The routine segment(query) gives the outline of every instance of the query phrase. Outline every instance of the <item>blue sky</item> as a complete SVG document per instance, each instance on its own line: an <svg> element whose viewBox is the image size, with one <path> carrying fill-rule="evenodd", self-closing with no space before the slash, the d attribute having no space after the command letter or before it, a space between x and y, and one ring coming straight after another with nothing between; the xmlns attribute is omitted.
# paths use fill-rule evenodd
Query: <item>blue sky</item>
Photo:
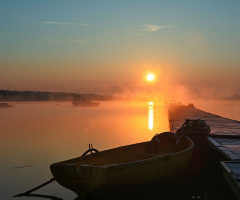
<svg viewBox="0 0 240 200"><path fill-rule="evenodd" d="M240 45L240 1L236 0L225 1L219 0L158 0L145 1L141 0L116 1L96 0L40 0L0 0L0 72L5 75L0 82L2 89L31 90L45 90L77 92L86 92L81 85L82 81L96 82L99 94L105 90L99 86L101 82L114 84L124 82L125 86L120 86L125 89L126 82L143 82L143 77L150 71L157 75L158 84L165 84L165 94L172 84L191 92L195 90L191 87L200 88L200 84L204 85L205 90L210 89L211 93L217 93L220 84L226 95L230 95L230 91L236 94L240 84L238 78L240 67L240 59L239 55ZM96 85L88 88L89 92L96 90ZM210 92L203 92L203 96ZM174 84L168 82L174 80ZM161 88L157 88L163 92Z"/></svg>

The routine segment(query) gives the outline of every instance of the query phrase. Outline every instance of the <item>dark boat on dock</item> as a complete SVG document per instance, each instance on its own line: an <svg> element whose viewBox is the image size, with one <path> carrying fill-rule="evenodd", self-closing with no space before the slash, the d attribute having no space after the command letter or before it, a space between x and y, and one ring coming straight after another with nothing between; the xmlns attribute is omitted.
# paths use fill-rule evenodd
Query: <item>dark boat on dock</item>
<svg viewBox="0 0 240 200"><path fill-rule="evenodd" d="M0 103L0 108L13 108L13 104L4 103Z"/></svg>
<svg viewBox="0 0 240 200"><path fill-rule="evenodd" d="M191 166L188 171L188 178L193 179L206 169L208 169L212 159L212 152L210 147L206 140L206 137L210 135L211 130L209 125L206 124L205 120L199 119L185 119L185 121L183 124L176 132L179 137L183 136L187 136L188 137L194 142L194 146L193 155L191 161Z"/></svg>

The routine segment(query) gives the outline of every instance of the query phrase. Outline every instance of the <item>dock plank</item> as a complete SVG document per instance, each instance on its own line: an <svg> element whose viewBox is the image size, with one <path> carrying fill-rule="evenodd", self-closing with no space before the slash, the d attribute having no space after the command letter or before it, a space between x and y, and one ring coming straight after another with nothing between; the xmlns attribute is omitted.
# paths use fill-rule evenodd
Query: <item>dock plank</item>
<svg viewBox="0 0 240 200"><path fill-rule="evenodd" d="M230 187L231 187L236 196L238 200L240 200L240 167L240 162L234 162L222 161L221 164L221 166L223 170L223 174Z"/></svg>

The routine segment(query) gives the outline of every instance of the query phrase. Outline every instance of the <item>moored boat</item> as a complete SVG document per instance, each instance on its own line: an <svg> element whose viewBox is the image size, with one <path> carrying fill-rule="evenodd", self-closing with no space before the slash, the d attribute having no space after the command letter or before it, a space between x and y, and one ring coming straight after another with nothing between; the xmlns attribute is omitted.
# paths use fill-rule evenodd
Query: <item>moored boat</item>
<svg viewBox="0 0 240 200"><path fill-rule="evenodd" d="M13 108L13 104L4 103L0 103L0 108Z"/></svg>
<svg viewBox="0 0 240 200"><path fill-rule="evenodd" d="M72 103L74 107L90 107L99 106L99 102L97 101L82 100L80 101L73 101Z"/></svg>
<svg viewBox="0 0 240 200"><path fill-rule="evenodd" d="M173 183L180 180L184 173L191 159L193 148L193 142L187 136L179 137L175 134L168 132L164 132L153 137L151 141L134 144L103 151L88 155L60 162L52 164L50 167L52 173L56 181L61 185L75 192L80 197L90 194L94 194L95 191L100 191L109 188L115 188L123 186L129 186L127 187L152 183L160 184Z"/></svg>

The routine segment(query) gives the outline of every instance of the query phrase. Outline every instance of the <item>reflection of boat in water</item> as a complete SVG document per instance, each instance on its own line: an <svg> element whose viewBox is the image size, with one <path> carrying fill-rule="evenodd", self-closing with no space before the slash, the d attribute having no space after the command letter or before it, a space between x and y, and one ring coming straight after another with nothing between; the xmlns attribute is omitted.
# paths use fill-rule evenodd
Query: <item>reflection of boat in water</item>
<svg viewBox="0 0 240 200"><path fill-rule="evenodd" d="M0 108L13 108L13 104L4 103L0 103Z"/></svg>
<svg viewBox="0 0 240 200"><path fill-rule="evenodd" d="M73 101L72 103L74 107L90 107L99 106L99 102L97 101L83 100L79 101Z"/></svg>
<svg viewBox="0 0 240 200"><path fill-rule="evenodd" d="M193 142L187 137L179 137L175 134L168 132L167 132L154 136L151 141L124 146L72 159L52 164L50 167L52 173L57 182L63 186L77 193L79 197L103 194L102 191L106 191L110 192L127 187L128 189L137 186L146 186L153 183L160 184L175 183L181 179L190 161L193 149Z"/></svg>

